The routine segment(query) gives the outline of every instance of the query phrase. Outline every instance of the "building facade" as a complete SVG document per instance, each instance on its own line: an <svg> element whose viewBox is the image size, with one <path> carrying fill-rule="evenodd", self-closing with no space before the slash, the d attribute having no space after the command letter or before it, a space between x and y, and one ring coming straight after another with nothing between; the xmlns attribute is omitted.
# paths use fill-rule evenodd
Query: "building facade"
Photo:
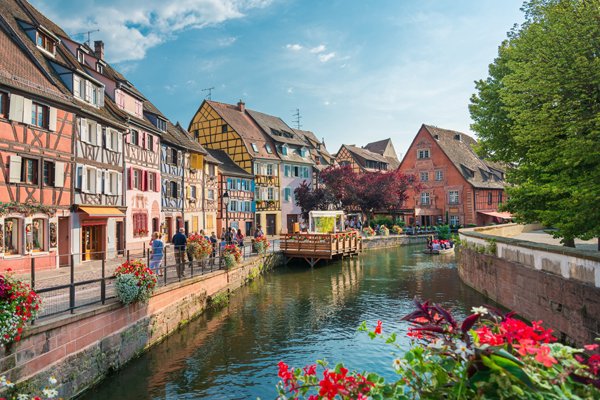
<svg viewBox="0 0 600 400"><path fill-rule="evenodd" d="M310 154L314 163L313 166L312 186L315 187L318 177L319 172L328 167L337 165L336 159L330 154L326 148L324 141L319 141L313 132L299 129L293 129L297 136L304 141L310 150Z"/></svg>
<svg viewBox="0 0 600 400"><path fill-rule="evenodd" d="M389 160L377 153L374 153L364 148L360 148L353 145L347 145L343 144L340 148L335 157L337 162L340 166L344 166L349 165L356 174L361 174L368 171L374 172L375 171L385 171L389 170Z"/></svg>
<svg viewBox="0 0 600 400"><path fill-rule="evenodd" d="M482 225L501 221L501 217L510 217L497 212L498 207L504 200L504 177L505 169L502 165L478 158L472 150L477 141L464 133L423 125L417 134L400 165L399 169L405 174L416 174L424 188L419 194L411 193L407 208L415 211L410 215L404 215L405 221L412 226L417 221L422 227L442 223L457 226L461 225L466 226L470 224Z"/></svg>
<svg viewBox="0 0 600 400"><path fill-rule="evenodd" d="M245 105L241 100L236 106L212 101L204 101L192 119L189 130L193 137L207 149L222 150L242 169L255 176L255 226L261 226L264 232L269 235L276 235L282 232L281 205L279 196L280 190L280 182L279 165L281 161L275 149L274 143L246 111Z"/></svg>
<svg viewBox="0 0 600 400"><path fill-rule="evenodd" d="M213 232L218 233L217 228L217 222L219 206L219 168L220 162L209 154L209 155L204 158L204 175L203 206L203 228L207 236Z"/></svg>

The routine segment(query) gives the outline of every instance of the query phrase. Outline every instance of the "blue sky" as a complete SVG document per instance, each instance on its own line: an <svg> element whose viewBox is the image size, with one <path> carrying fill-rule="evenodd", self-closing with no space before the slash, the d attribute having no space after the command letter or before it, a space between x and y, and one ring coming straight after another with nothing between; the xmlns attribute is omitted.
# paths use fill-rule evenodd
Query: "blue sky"
<svg viewBox="0 0 600 400"><path fill-rule="evenodd" d="M202 88L214 87L213 100L234 104L243 98L247 108L278 116L293 127L293 110L300 109L302 129L310 130L325 141L329 150L336 153L342 143L360 145L391 137L398 153L405 152L422 123L469 133L468 101L474 90L474 80L487 77L487 66L497 54L497 48L513 25L522 21L521 0L321 1L303 0L134 0L122 1L30 0L34 5L71 34L100 28L91 38L106 42L106 57L167 116L174 122L179 121L186 127L207 93Z"/></svg>

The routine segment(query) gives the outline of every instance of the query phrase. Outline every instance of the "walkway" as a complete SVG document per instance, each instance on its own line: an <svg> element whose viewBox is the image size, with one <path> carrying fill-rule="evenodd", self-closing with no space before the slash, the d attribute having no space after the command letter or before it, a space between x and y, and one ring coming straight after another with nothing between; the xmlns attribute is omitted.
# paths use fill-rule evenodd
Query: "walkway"
<svg viewBox="0 0 600 400"><path fill-rule="evenodd" d="M523 233L511 236L509 237L511 238L540 243L562 246L559 239L554 238L549 234L545 231L552 231L552 229L548 229L546 230L540 230ZM581 249L587 250L598 251L598 239L596 238L591 240L585 241L579 239L575 239L575 244L576 248Z"/></svg>

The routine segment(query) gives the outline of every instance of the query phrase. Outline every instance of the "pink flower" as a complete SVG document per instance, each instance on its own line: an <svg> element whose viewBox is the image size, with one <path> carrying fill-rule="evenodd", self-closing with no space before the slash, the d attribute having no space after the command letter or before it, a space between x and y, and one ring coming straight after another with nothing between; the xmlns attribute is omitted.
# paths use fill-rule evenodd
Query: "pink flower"
<svg viewBox="0 0 600 400"><path fill-rule="evenodd" d="M594 344L590 345L584 345L584 348L587 350L592 351L599 347L599 345L597 344Z"/></svg>

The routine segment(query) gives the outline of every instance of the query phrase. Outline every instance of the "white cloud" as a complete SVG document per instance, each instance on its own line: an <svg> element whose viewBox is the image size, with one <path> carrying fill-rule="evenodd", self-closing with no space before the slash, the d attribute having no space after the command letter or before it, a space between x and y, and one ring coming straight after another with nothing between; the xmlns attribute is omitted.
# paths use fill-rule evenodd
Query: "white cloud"
<svg viewBox="0 0 600 400"><path fill-rule="evenodd" d="M298 44L293 44L295 45L289 44L287 44L286 47L288 49L295 51L301 50L302 48L302 46Z"/></svg>
<svg viewBox="0 0 600 400"><path fill-rule="evenodd" d="M129 0L125 2L118 0L107 0L99 2L83 2L76 0L67 0L60 3L50 0L37 0L35 6L70 34L97 29L101 30L92 34L92 40L103 40L105 44L105 58L112 63L143 59L149 49L165 41L174 39L176 34L185 30L213 26L228 20L244 17L247 10L254 8L264 8L274 0L185 0L175 1L153 0ZM86 40L81 36L74 36L74 40L82 41ZM224 41L233 43L230 38Z"/></svg>
<svg viewBox="0 0 600 400"><path fill-rule="evenodd" d="M167 85L163 87L169 92L173 93L178 86L179 85L175 85L169 86L171 85Z"/></svg>
<svg viewBox="0 0 600 400"><path fill-rule="evenodd" d="M293 87L290 87L287 91L288 93L292 93L293 91Z"/></svg>
<svg viewBox="0 0 600 400"><path fill-rule="evenodd" d="M323 62L327 62L327 61L335 56L335 52L332 52L328 54L322 54L318 56L319 60L319 61Z"/></svg>
<svg viewBox="0 0 600 400"><path fill-rule="evenodd" d="M325 105L329 105L330 104L329 101L325 101L324 104Z"/></svg>
<svg viewBox="0 0 600 400"><path fill-rule="evenodd" d="M186 82L188 83L186 84L191 85L196 85L196 82L194 80L190 80Z"/></svg>
<svg viewBox="0 0 600 400"><path fill-rule="evenodd" d="M234 43L237 39L237 37L229 37L231 38L226 38L218 39L217 41L220 46L228 46Z"/></svg>
<svg viewBox="0 0 600 400"><path fill-rule="evenodd" d="M326 50L326 47L324 45L320 45L310 50L311 53L317 53L322 52Z"/></svg>

